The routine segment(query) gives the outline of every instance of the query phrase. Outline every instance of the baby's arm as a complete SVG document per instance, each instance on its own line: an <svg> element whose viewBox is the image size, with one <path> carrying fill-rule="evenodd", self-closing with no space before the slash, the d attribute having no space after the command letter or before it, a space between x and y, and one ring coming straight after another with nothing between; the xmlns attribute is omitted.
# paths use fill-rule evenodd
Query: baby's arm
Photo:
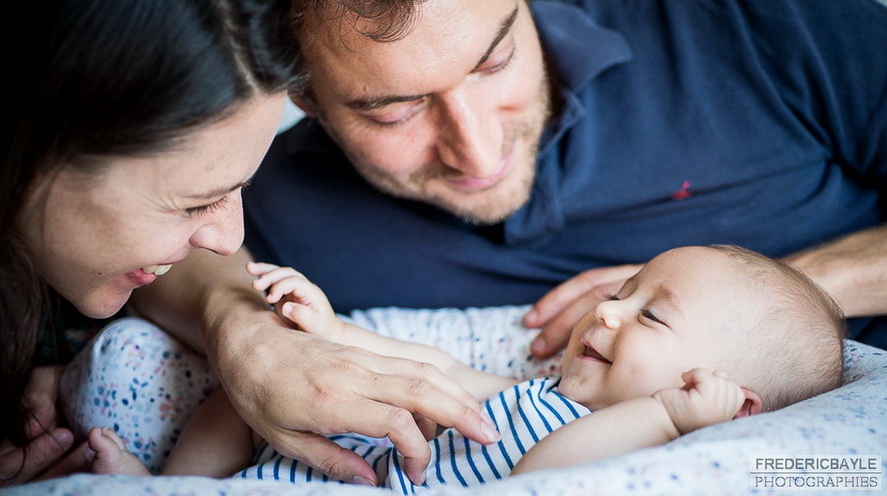
<svg viewBox="0 0 887 496"><path fill-rule="evenodd" d="M478 400L482 400L516 383L515 380L482 372L467 366L440 350L426 345L389 338L347 323L336 315L322 290L300 273L291 268L262 263L250 263L246 269L257 278L253 284L255 289L268 292L267 301L275 305L278 315L294 324L298 329L340 344L358 347L377 354L431 364L458 382Z"/></svg>
<svg viewBox="0 0 887 496"><path fill-rule="evenodd" d="M644 448L663 444L695 429L732 419L742 405L744 396L739 386L721 374L699 369L683 373L684 387L661 390L650 397L635 398L607 407L576 420L555 431L531 448L516 465L511 475L549 468L570 466L604 459Z"/></svg>

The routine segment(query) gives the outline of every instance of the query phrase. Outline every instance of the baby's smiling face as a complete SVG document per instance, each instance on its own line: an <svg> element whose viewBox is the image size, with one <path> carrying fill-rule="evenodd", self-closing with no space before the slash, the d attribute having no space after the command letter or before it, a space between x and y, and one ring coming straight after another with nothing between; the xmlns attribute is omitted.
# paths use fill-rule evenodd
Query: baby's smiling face
<svg viewBox="0 0 887 496"><path fill-rule="evenodd" d="M749 280L738 271L738 265L725 254L714 249L701 247L687 247L669 251L651 260L610 299L601 303L579 321L575 327L565 354L559 390L566 396L595 410L629 399L650 395L659 389L682 386L681 373L696 367L723 369L737 353L738 330L751 328L758 320L760 312L755 310L759 298Z"/></svg>

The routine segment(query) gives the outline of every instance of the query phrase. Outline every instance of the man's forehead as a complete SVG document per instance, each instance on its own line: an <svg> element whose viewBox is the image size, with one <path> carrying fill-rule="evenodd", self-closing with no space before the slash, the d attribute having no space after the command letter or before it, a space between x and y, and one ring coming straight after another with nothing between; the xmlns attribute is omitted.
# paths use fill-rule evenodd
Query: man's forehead
<svg viewBox="0 0 887 496"><path fill-rule="evenodd" d="M410 83L415 80L429 81L438 80L445 85L448 78L461 78L475 69L492 51L514 25L518 4L524 4L523 0L430 0L420 3L415 23L401 39L383 42L375 41L360 32L363 28L352 21L318 22L319 16L307 24L300 37L306 67L312 72L312 79L323 73L322 79L331 78L330 84L348 86L348 95L341 95L349 99L362 97L368 92L370 97L382 97L389 91L398 96L420 94L437 90L434 85L418 88ZM356 91L358 85L369 91ZM343 88L327 88L337 92ZM382 94L375 94L378 87Z"/></svg>

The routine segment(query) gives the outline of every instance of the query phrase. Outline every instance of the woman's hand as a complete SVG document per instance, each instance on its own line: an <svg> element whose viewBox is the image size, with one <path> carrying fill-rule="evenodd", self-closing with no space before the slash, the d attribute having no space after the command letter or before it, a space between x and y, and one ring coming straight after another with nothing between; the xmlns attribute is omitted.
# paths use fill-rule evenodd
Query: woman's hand
<svg viewBox="0 0 887 496"><path fill-rule="evenodd" d="M523 324L529 328L543 328L531 346L531 353L539 359L549 358L565 347L575 324L588 312L594 309L596 305L617 292L625 281L639 271L642 265L624 265L587 270L561 284L542 297L532 308L523 319Z"/></svg>
<svg viewBox="0 0 887 496"><path fill-rule="evenodd" d="M25 400L33 412L33 418L26 424L25 431L28 442L27 447L17 447L5 439L0 446L0 487L15 485L30 481L60 461L73 444L74 437L70 430L58 426L57 402L59 379L62 367L38 367L32 371L25 395Z"/></svg>
<svg viewBox="0 0 887 496"><path fill-rule="evenodd" d="M441 425L454 427L471 439L487 444L499 438L493 426L481 416L479 404L465 390L435 367L427 364L377 355L358 348L345 346L287 328L273 312L251 313L250 321L227 327L239 331L208 334L208 355L234 406L247 423L281 453L307 463L335 479L374 485L378 484L375 472L360 456L333 443L321 434L354 432L373 437L389 437L405 458L405 470L412 481L421 485L430 456L430 450L413 414L428 418Z"/></svg>

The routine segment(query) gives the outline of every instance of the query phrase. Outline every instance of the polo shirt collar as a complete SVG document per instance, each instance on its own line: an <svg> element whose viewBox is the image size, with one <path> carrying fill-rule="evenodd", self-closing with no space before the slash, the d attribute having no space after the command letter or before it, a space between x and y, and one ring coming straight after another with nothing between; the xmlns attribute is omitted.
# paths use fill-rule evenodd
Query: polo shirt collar
<svg viewBox="0 0 887 496"><path fill-rule="evenodd" d="M562 0L535 0L530 3L553 84L561 93L561 107L559 113L553 116L543 132L539 145L536 177L529 201L504 222L503 236L506 244L519 244L527 242L539 242L562 229L565 224L565 217L562 193L562 183L569 174L551 151L586 112L578 93L598 76L613 66L630 61L632 57L629 45L621 33L599 26L583 8Z"/></svg>
<svg viewBox="0 0 887 496"><path fill-rule="evenodd" d="M582 7L560 0L534 0L530 5L543 48L555 79L553 83L568 91L577 91L607 69L615 65L631 60L631 50L625 38L619 32L600 26Z"/></svg>

